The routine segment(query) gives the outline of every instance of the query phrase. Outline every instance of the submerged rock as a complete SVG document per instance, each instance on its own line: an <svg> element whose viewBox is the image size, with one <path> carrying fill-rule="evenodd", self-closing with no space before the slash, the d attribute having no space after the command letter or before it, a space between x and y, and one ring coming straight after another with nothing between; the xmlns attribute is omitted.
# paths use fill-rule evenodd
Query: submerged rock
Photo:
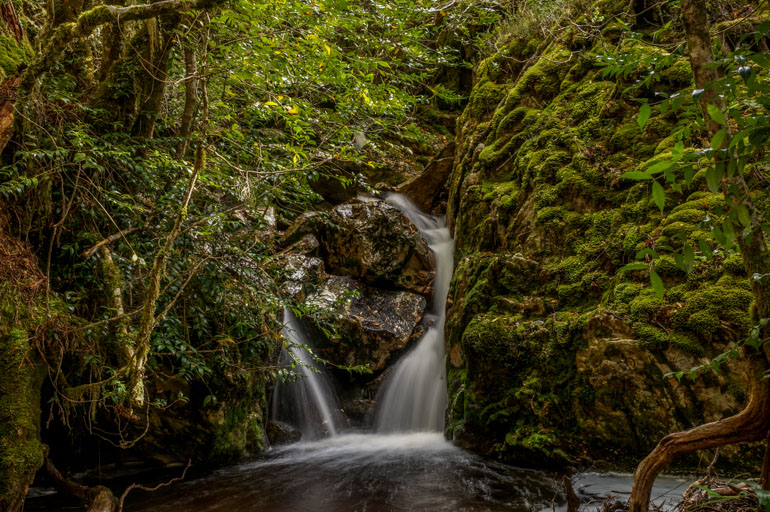
<svg viewBox="0 0 770 512"><path fill-rule="evenodd" d="M317 349L321 355L336 365L368 365L373 372L381 372L394 357L402 351L412 339L419 336L421 330L417 328L425 309L426 301L419 295L406 291L387 290L368 286L346 276L330 276L316 294L308 297L308 303L322 312L305 317L306 322L316 333Z"/></svg>

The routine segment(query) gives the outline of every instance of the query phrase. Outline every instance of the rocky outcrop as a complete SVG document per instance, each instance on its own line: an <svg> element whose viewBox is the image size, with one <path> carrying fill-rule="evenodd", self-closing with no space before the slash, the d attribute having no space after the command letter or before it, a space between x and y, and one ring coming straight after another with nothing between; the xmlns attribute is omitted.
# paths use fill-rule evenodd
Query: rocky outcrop
<svg viewBox="0 0 770 512"><path fill-rule="evenodd" d="M317 308L320 313L306 317L306 322L318 333L314 338L318 351L323 357L340 365L353 366L367 365L376 375L386 368L408 343L422 332L417 328L425 310L426 302L423 297L407 291L384 290L364 285L346 276L330 276L316 294L309 296L307 303Z"/></svg>
<svg viewBox="0 0 770 512"><path fill-rule="evenodd" d="M731 366L716 374L702 370L693 382L686 373L733 346L749 332L752 294L739 258L724 253L696 258L694 271L687 275L675 264L674 253L681 250L684 236L693 248L708 229L702 222L714 213L722 197L708 192L701 172L679 192L671 192L662 213L649 195L649 186L620 179L621 173L642 168L670 150L676 141L667 137L678 119L671 113L656 115L640 130L637 97L652 93L646 89L626 90L645 71L633 70L619 82L606 80L589 54L593 45L617 45L620 32L613 22L604 29L601 40L589 40L569 28L558 41L549 42L513 36L493 55L478 64L468 106L458 121L457 149L450 184L448 215L457 244L456 269L450 292L447 328L450 417L446 434L459 444L485 453L530 464L536 461L560 464L593 458L612 464L620 453L631 464L650 450L664 434L732 414L743 406L745 382L739 367ZM664 254L655 264L666 285L666 296L660 299L650 287L648 273L617 271L647 247ZM673 61L653 90L671 95L690 84L686 60L667 55ZM722 463L747 462L760 452L754 448L721 451ZM643 55L651 49L630 43L624 50Z"/></svg>
<svg viewBox="0 0 770 512"><path fill-rule="evenodd" d="M439 196L444 192L453 167L454 155L456 148L454 141L444 146L441 150L425 167L420 174L398 186L396 191L408 197L422 210L426 212L431 212Z"/></svg>
<svg viewBox="0 0 770 512"><path fill-rule="evenodd" d="M280 260L285 270L282 285L287 295L307 310L302 320L312 333L316 352L334 366L333 370L343 367L356 367L366 372L353 374L344 370L332 372L343 382L343 408L361 422L372 407L371 385L423 332L421 321L432 290L433 268L433 255L417 229L398 209L379 199L353 199L328 211L302 214L284 233L280 242L286 249Z"/></svg>
<svg viewBox="0 0 770 512"><path fill-rule="evenodd" d="M301 439L302 435L300 431L285 423L274 421L269 421L266 426L266 433L271 446L277 446L289 444L297 442Z"/></svg>
<svg viewBox="0 0 770 512"><path fill-rule="evenodd" d="M315 212L303 214L288 228L281 240L283 246L295 243L308 234L315 236L320 243L319 251L324 261L326 271L331 274L349 276L371 285L389 288L404 289L429 297L432 277L433 257L427 245L416 229L398 209L382 201L374 199L366 200L354 199L323 213Z"/></svg>

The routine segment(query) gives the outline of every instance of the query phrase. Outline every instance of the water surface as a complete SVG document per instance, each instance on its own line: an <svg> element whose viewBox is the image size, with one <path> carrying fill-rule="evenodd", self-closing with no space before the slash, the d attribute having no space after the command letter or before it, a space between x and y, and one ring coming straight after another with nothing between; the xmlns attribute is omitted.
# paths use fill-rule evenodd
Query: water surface
<svg viewBox="0 0 770 512"><path fill-rule="evenodd" d="M558 505L563 501L551 477L541 472L521 469L483 459L449 444L440 433L410 433L389 435L347 434L312 442L305 442L272 450L262 459L220 470L207 477L177 484L150 494L133 494L128 501L127 511L239 512L266 511L318 512L365 511L528 511L549 508L554 499Z"/></svg>

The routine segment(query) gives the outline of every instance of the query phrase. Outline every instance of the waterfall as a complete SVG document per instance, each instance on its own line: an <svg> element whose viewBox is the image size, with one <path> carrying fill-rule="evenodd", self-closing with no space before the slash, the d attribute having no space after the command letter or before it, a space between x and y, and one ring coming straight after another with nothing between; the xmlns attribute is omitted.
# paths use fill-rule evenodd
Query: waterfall
<svg viewBox="0 0 770 512"><path fill-rule="evenodd" d="M394 193L387 198L387 202L401 210L419 230L433 252L436 260L436 273L433 286L433 298L430 318L432 324L413 350L399 361L378 394L375 422L377 431L382 432L413 431L443 431L445 411L447 404L444 333L446 301L453 270L454 243L443 218L425 215L408 198Z"/></svg>
<svg viewBox="0 0 770 512"><path fill-rule="evenodd" d="M288 309L284 309L284 326L282 333L288 342L280 357L280 364L288 366L295 362L294 369L302 377L292 382L278 382L275 387L272 402L272 418L290 425L300 430L304 440L336 435L344 423L336 396L330 384L325 369L313 360L306 347L313 348L301 322Z"/></svg>

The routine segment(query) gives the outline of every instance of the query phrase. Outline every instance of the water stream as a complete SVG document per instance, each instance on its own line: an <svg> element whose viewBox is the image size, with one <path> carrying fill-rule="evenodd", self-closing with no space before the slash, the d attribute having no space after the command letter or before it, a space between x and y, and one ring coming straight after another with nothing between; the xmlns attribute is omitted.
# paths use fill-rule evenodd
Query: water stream
<svg viewBox="0 0 770 512"><path fill-rule="evenodd" d="M344 424L338 401L329 380L328 375L323 367L315 361L308 351L312 349L312 343L303 326L289 309L284 309L284 327L282 331L286 344L279 359L279 364L292 367L302 377L292 382L278 382L275 387L272 399L272 418L297 428L302 434L302 440L318 439L327 435L335 436Z"/></svg>
<svg viewBox="0 0 770 512"><path fill-rule="evenodd" d="M447 403L444 333L446 301L453 270L454 243L443 218L426 215L404 196L394 194L388 197L387 202L399 208L419 230L435 255L436 265L431 312L432 324L413 350L398 362L377 396L376 427L378 432L423 431L442 431Z"/></svg>

